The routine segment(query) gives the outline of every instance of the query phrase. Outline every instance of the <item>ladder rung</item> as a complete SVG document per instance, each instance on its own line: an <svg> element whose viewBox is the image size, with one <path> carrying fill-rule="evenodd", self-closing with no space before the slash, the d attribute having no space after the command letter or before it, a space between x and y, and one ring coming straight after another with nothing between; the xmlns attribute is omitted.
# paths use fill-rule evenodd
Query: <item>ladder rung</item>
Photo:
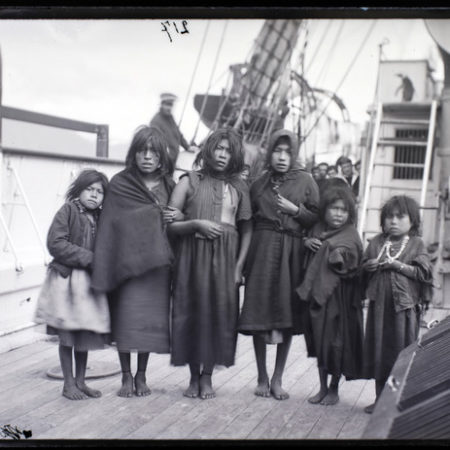
<svg viewBox="0 0 450 450"><path fill-rule="evenodd" d="M421 125L428 126L430 122L428 121L430 120L410 119L383 119L382 118L381 123L386 124L396 124L403 125L401 124L408 125Z"/></svg>
<svg viewBox="0 0 450 450"><path fill-rule="evenodd" d="M406 163L377 163L373 164L376 166L391 167L395 167L404 168L402 167L409 168L419 168L423 169L424 168L424 164Z"/></svg>
<svg viewBox="0 0 450 450"><path fill-rule="evenodd" d="M383 146L417 146L426 147L427 142L425 141L406 140L392 139L383 139L385 140L380 140L378 141L378 145Z"/></svg>
<svg viewBox="0 0 450 450"><path fill-rule="evenodd" d="M419 205L419 209L428 210L438 210L439 208L435 206L428 206L420 207ZM379 211L383 208L379 207L368 207L367 210L368 211L370 210L375 211Z"/></svg>
<svg viewBox="0 0 450 450"><path fill-rule="evenodd" d="M419 191L422 189L419 187L416 188L412 187L395 187L388 185L371 185L370 188L377 188L394 190L404 191L402 190L415 191Z"/></svg>

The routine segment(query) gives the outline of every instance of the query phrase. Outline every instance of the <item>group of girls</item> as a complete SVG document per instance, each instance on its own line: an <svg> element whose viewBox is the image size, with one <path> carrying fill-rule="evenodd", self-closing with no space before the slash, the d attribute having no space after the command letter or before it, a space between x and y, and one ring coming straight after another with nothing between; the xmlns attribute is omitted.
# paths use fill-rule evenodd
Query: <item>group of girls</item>
<svg viewBox="0 0 450 450"><path fill-rule="evenodd" d="M321 390L308 401L328 405L337 403L339 379L375 378L378 397L399 352L417 338L421 303L429 301L432 278L429 259L419 234L420 218L417 202L405 196L392 197L381 211L381 233L371 240L365 254L355 227L355 204L350 188L332 188L320 194L313 177L297 165L298 147L297 137L285 129L273 133L267 146L265 172L249 187L242 176L245 166L241 139L233 129L219 129L209 136L195 159L196 170L184 174L176 185L169 175L171 170L164 137L156 128L142 127L135 133L126 158L126 168L108 181L104 175L94 170L84 170L69 188L66 204L57 212L48 234L48 248L53 257L38 302L35 321L47 324L47 332L59 335L61 365L64 377L63 395L72 400L102 395L85 384L87 352L115 341L122 371L122 385L117 395L125 397L150 395L145 375L150 353L170 353L173 366L190 365L190 380L185 397L215 398L212 377L215 366L233 366L238 333L252 335L258 374L255 395L283 400L290 396L282 387L282 379L293 335L304 334L308 355L317 358ZM266 344L278 345L274 370L270 379L266 367ZM370 302L365 333L363 325L362 300L367 296ZM137 373L131 374L131 352L137 352ZM239 287L245 280L245 296L240 309ZM74 354L75 376L71 365Z"/></svg>

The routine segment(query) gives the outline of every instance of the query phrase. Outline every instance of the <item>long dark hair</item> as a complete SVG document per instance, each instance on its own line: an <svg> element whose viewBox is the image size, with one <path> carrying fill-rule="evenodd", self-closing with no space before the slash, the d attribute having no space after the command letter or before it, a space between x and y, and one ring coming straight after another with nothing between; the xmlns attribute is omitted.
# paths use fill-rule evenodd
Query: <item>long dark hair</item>
<svg viewBox="0 0 450 450"><path fill-rule="evenodd" d="M380 217L380 224L384 234L385 233L384 226L385 219L390 216L396 211L400 214L409 216L411 224L410 230L408 234L411 236L420 236L420 230L421 221L420 216L420 209L418 203L411 197L403 195L398 195L391 198L383 205Z"/></svg>
<svg viewBox="0 0 450 450"><path fill-rule="evenodd" d="M74 200L78 198L82 191L94 183L100 182L103 188L105 195L107 190L109 182L107 177L105 174L94 169L86 169L81 172L78 176L72 183L69 188L66 194L66 201L70 201Z"/></svg>
<svg viewBox="0 0 450 450"><path fill-rule="evenodd" d="M341 188L337 188L333 187L324 190L322 197L321 195L319 214L322 221L325 221L325 216L328 206L339 200L342 200L347 209L349 215L347 223L355 223L356 213L355 203L353 194L350 188L343 187Z"/></svg>
<svg viewBox="0 0 450 450"><path fill-rule="evenodd" d="M163 175L173 173L173 164L168 153L166 140L158 128L143 125L136 130L131 143L125 160L125 164L128 169L137 168L136 163L136 154L146 150L149 143L151 143L152 149L159 157L160 168L157 170Z"/></svg>
<svg viewBox="0 0 450 450"><path fill-rule="evenodd" d="M229 143L229 148L231 157L228 165L223 173L225 177L230 177L241 174L244 168L244 154L242 146L242 140L238 133L230 127L217 130L210 135L208 137L203 145L201 150L197 155L194 162L194 166L201 168L202 171L208 174L214 173L214 152L222 139L227 139Z"/></svg>

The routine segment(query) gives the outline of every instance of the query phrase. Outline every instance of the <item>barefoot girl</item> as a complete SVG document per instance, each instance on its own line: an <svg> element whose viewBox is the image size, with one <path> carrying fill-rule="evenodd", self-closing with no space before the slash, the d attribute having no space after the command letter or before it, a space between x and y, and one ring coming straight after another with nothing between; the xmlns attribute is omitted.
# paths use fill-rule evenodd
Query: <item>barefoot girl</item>
<svg viewBox="0 0 450 450"><path fill-rule="evenodd" d="M174 278L174 288L172 334L172 364L179 365L189 364L191 374L190 385L183 395L193 398L199 396L204 400L215 396L211 379L215 365L232 366L234 362L237 334L238 304L238 287L242 277L242 270L251 237L251 212L248 190L241 176L244 165L242 145L238 134L230 129L219 129L209 136L195 161L202 169L182 176L172 195L170 205L183 211L186 220L170 224L170 231L179 237Z"/></svg>
<svg viewBox="0 0 450 450"><path fill-rule="evenodd" d="M135 133L126 158L126 168L112 178L99 225L99 238L96 244L92 285L97 291L109 293L112 323L112 339L116 342L122 371L122 386L118 393L121 397L146 396L152 393L146 383L146 370L150 352L169 354L170 281L170 266L172 258L164 224L181 217L180 212L172 208L165 208L175 182L169 177L171 165L163 135L156 129L144 125ZM137 352L137 373L132 377L130 362L130 352Z"/></svg>
<svg viewBox="0 0 450 450"><path fill-rule="evenodd" d="M303 268L303 232L316 222L319 198L317 185L309 174L295 167L298 154L298 143L296 137L288 130L279 130L273 134L268 145L267 160L268 171L254 182L250 192L253 212L254 230L246 265L246 281L245 298L239 322L239 332L253 336L258 372L256 395L266 397L271 395L280 400L288 398L288 394L282 388L282 377L290 346L292 335L302 333L300 304L294 290L302 282ZM266 343L278 344L275 369L270 383L266 368Z"/></svg>
<svg viewBox="0 0 450 450"><path fill-rule="evenodd" d="M50 253L54 259L50 264L44 284L38 300L35 322L47 324L47 333L59 336L59 355L64 381L63 396L73 400L77 400L101 396L101 392L90 388L85 384L85 379L88 351L103 348L108 341L110 329L110 320L107 296L95 294L90 288L90 272L93 260L93 250L97 222L104 196L109 182L105 175L95 170L85 170L79 174L68 190L65 203L56 214L48 232L47 245ZM75 378L73 374L73 353L75 361Z"/></svg>
<svg viewBox="0 0 450 450"><path fill-rule="evenodd" d="M431 298L432 274L429 257L423 242L419 236L420 218L419 206L412 198L405 196L393 196L381 209L381 221L382 232L371 240L364 256L363 268L367 275L367 295L369 306L364 345L364 378L375 378L376 386L376 398L378 399L400 351L414 342L418 336L421 304L429 302ZM364 409L368 414L373 411L375 403Z"/></svg>
<svg viewBox="0 0 450 450"><path fill-rule="evenodd" d="M321 198L320 213L321 221L313 227L305 241L305 245L309 250L307 265L304 281L297 291L302 301L308 302L309 314L306 318L305 334L308 356L317 357L320 383L320 392L307 400L314 404L333 405L339 401L338 391L339 381L342 374L348 379L354 379L360 377L362 358L363 332L363 322L359 273L362 256L362 243L354 226L355 214L355 206L351 190L345 187L326 190ZM332 376L328 387L328 375Z"/></svg>

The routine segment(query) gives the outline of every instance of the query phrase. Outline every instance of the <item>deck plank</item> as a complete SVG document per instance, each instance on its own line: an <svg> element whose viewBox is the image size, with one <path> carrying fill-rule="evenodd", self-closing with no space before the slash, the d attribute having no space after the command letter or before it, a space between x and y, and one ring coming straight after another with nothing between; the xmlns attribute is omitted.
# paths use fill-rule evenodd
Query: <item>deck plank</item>
<svg viewBox="0 0 450 450"><path fill-rule="evenodd" d="M256 381L256 367L251 337L239 336L235 366L215 371L213 381L218 397L207 401L183 398L182 393L189 379L188 367L171 367L169 355L151 355L147 375L152 394L148 397L125 399L116 396L120 383L120 375L88 381L92 387L102 390L102 398L75 402L61 396L62 381L50 379L45 375L47 368L58 364L57 344L49 341L40 341L11 351L0 357L0 424L10 423L24 429L32 429L34 438L65 439L71 438L116 439L199 439L236 438L267 439L326 438L350 439L360 437L370 417L362 409L373 400L374 382L362 380L343 383L341 389L341 403L333 407L310 405L306 399L318 389L318 377L315 359L307 358L303 336L294 337L282 385L290 392L290 399L281 402L274 399L257 398L253 393ZM90 358L118 363L117 352L112 348L104 351L91 353ZM273 370L276 346L268 346L268 373ZM133 356L133 369L136 364Z"/></svg>

